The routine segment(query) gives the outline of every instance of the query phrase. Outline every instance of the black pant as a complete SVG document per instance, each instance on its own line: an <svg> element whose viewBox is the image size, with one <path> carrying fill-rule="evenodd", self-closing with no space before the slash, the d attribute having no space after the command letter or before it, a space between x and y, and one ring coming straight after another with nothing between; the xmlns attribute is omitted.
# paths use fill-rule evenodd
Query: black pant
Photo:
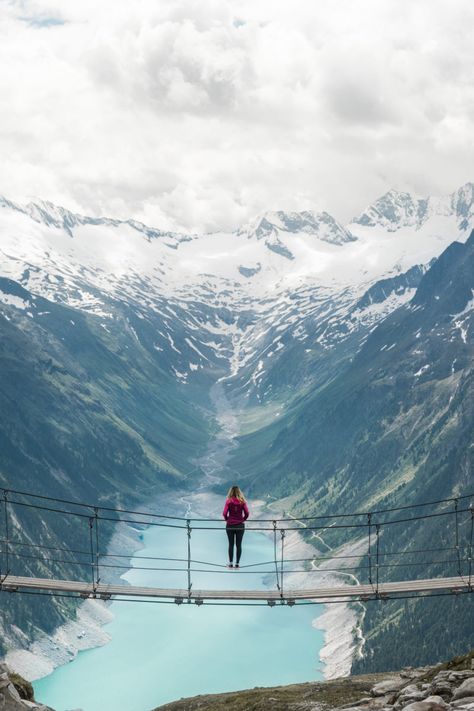
<svg viewBox="0 0 474 711"><path fill-rule="evenodd" d="M240 559L242 550L242 540L245 530L244 523L240 524L227 524L226 529L228 540L229 545L228 549L229 561L231 564L233 561L233 555L234 543L236 547L236 564L239 564Z"/></svg>

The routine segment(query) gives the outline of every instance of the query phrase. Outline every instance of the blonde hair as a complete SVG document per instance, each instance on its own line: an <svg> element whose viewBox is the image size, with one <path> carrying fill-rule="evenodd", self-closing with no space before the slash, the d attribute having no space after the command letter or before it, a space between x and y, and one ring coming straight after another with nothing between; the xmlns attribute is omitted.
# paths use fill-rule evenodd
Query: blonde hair
<svg viewBox="0 0 474 711"><path fill-rule="evenodd" d="M242 492L238 486L234 484L229 490L227 496L228 499L232 498L236 498L243 502L247 501L246 500Z"/></svg>

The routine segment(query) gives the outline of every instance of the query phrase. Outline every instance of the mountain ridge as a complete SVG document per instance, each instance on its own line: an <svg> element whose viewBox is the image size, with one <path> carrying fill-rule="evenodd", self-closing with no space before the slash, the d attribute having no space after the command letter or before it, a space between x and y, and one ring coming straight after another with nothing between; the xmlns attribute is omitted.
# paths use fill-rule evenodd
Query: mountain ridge
<svg viewBox="0 0 474 711"><path fill-rule="evenodd" d="M365 208L362 213L352 218L345 226L336 218L325 211L311 210L270 210L256 215L245 224L237 227L231 233L261 239L280 229L290 232L305 232L316 237L324 225L337 236L336 244L357 240L357 236L350 233L350 225L376 226L378 217L380 225L383 220L386 227L396 229L405 226L415 226L419 229L429 217L435 215L455 216L467 220L473 216L474 190L474 182L467 182L451 193L439 196L421 197L414 193L390 189ZM8 207L28 215L36 221L64 228L70 235L72 227L81 224L96 224L101 223L114 225L125 224L130 225L150 238L168 236L184 239L191 239L198 236L197 232L183 232L163 229L148 225L132 218L124 219L105 216L92 216L72 211L65 207L41 198L36 198L24 204L10 200L4 196L0 196L0 207ZM222 234L222 230L218 230L211 234ZM326 234L321 239L331 241ZM465 224L460 229L467 229Z"/></svg>
<svg viewBox="0 0 474 711"><path fill-rule="evenodd" d="M353 219L350 224L357 224L370 227L383 226L390 231L395 231L403 227L410 226L420 229L429 218L435 216L451 216L455 215L458 219L460 229L466 229L473 216L474 183L468 182L449 195L441 196L418 197L410 193L390 190L375 201L359 216Z"/></svg>

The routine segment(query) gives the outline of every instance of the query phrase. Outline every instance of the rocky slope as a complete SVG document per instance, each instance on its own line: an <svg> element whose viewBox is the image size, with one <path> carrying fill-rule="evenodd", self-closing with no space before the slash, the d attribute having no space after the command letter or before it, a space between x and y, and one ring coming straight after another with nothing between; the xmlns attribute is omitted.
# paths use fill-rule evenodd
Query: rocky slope
<svg viewBox="0 0 474 711"><path fill-rule="evenodd" d="M31 684L23 679L18 675L10 671L5 664L0 663L0 708L3 711L25 711L29 709L31 711L55 711L44 705L36 703L34 699L33 690Z"/></svg>
<svg viewBox="0 0 474 711"><path fill-rule="evenodd" d="M407 668L398 673L355 676L323 682L301 684L283 687L263 688L225 694L195 697L174 702L159 707L160 711L334 711L453 711L457 710L470 711L474 708L474 652L434 667Z"/></svg>
<svg viewBox="0 0 474 711"><path fill-rule="evenodd" d="M119 305L109 304L114 315L103 329L97 316L36 295L10 279L0 278L1 318L0 440L2 451L0 487L119 506L143 501L143 490L154 496L182 485L191 469L197 469L193 459L204 451L211 422L197 398L191 398L165 370L158 353L146 340L154 327L148 322L136 324L143 342L139 343L133 334L133 317ZM61 577L86 574L86 565L71 565L48 550L65 544L83 550L88 536L83 520L71 518L67 522L58 514L18 507L12 513L10 538L17 544L11 547L10 563L19 574L55 573ZM49 632L72 614L73 606L69 599L14 596L9 598L0 620L0 654L5 640L21 646L42 631ZM44 545L43 561L33 561L30 544ZM106 548L113 529L106 524L102 530L102 551ZM5 572L7 561L2 545L0 567ZM180 447L174 446L177 431L180 437ZM6 523L2 518L2 539ZM77 556L73 560L84 561L84 556Z"/></svg>

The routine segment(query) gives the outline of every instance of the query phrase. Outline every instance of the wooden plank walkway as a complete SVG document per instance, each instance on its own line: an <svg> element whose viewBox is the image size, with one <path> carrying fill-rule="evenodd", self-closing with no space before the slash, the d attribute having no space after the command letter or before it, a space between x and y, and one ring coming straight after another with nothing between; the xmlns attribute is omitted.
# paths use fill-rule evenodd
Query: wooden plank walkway
<svg viewBox="0 0 474 711"><path fill-rule="evenodd" d="M381 597L402 594L448 592L464 592L473 591L474 580L458 577L380 583L377 591L374 585L348 585L325 588L303 589L288 589L281 593L277 590L204 590L193 589L189 595L187 589L170 589L117 585L99 584L94 586L90 583L64 580L45 579L8 575L0 581L0 590L10 592L23 591L49 591L57 593L74 593L85 597L96 597L107 599L113 597L161 599L170 599L178 602L190 600L197 603L206 600L219 601L244 601L289 602L301 600L324 601L365 597L372 598L377 595Z"/></svg>

